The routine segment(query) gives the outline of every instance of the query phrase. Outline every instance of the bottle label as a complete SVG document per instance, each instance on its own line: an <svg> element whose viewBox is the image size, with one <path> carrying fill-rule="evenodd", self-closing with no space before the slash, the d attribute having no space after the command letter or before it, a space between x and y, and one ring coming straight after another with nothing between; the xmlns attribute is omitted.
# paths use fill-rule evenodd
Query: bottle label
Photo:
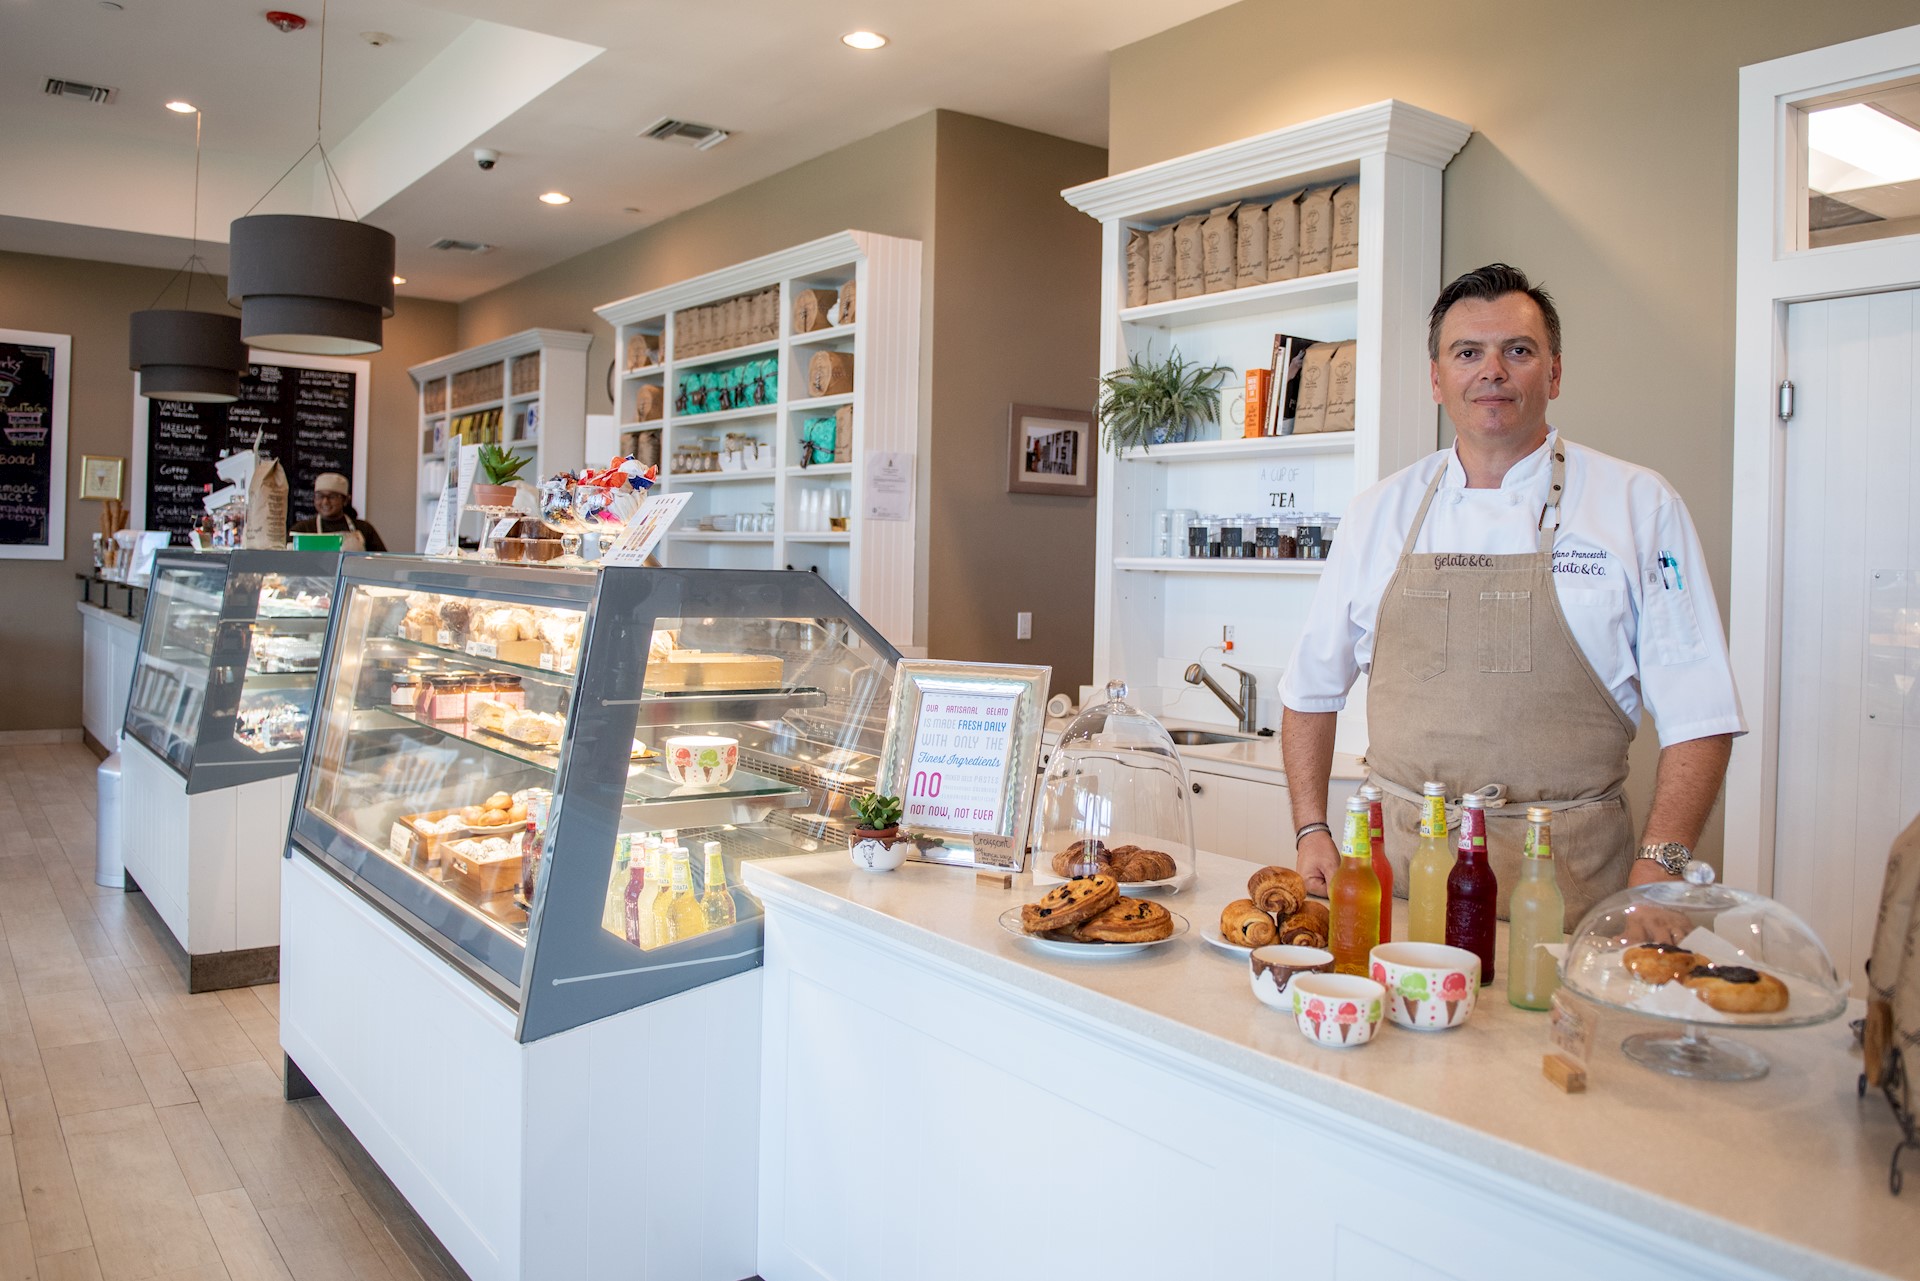
<svg viewBox="0 0 1920 1281"><path fill-rule="evenodd" d="M1372 850L1370 821L1367 812L1348 812L1346 817L1345 852L1350 857L1370 859Z"/></svg>
<svg viewBox="0 0 1920 1281"><path fill-rule="evenodd" d="M1470 851L1483 854L1486 850L1486 819L1484 810L1476 808L1463 808L1461 812L1461 822L1459 842L1459 850L1464 853Z"/></svg>
<svg viewBox="0 0 1920 1281"><path fill-rule="evenodd" d="M1445 837L1447 826L1445 798L1436 796L1429 796L1425 798L1425 810L1421 822L1421 837L1428 839L1441 839Z"/></svg>
<svg viewBox="0 0 1920 1281"><path fill-rule="evenodd" d="M715 851L707 856L705 875L705 884L709 889L725 885L724 859L721 852Z"/></svg>
<svg viewBox="0 0 1920 1281"><path fill-rule="evenodd" d="M1552 859L1550 832L1544 825L1530 824L1523 840L1523 857L1530 859Z"/></svg>

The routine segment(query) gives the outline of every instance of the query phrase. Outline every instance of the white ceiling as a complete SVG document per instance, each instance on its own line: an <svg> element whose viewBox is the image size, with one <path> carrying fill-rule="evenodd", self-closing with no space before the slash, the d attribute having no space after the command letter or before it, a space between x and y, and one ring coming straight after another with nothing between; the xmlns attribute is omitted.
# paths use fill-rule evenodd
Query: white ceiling
<svg viewBox="0 0 1920 1281"><path fill-rule="evenodd" d="M1228 0L861 0L413 0L328 0L323 139L359 215L395 233L405 294L461 301L937 107L958 110L1097 145L1106 143L1108 52L1223 6ZM184 97L205 113L199 223L214 270L224 269L226 224L259 201L261 211L334 211L308 164L260 199L314 139L321 13L318 0L293 0L309 27L283 35L255 8L214 0L0 0L0 174L0 249L178 267L192 225L193 119L163 110L165 100ZM708 153L636 137L664 114L721 126L735 136ZM106 107L48 97L41 88L49 75L111 86L120 92ZM846 49L837 37L861 26L881 30L893 43L874 54ZM497 249L480 257L427 250L442 236L491 242ZM481 174L470 155L476 145L501 152L495 171ZM573 203L556 209L535 200L548 189L570 193ZM375 29L394 38L376 48L359 35Z"/></svg>

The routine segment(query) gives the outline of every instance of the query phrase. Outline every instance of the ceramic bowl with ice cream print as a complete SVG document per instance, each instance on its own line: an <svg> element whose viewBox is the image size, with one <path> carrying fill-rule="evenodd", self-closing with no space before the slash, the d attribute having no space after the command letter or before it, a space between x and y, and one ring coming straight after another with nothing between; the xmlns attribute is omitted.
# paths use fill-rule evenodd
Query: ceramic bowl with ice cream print
<svg viewBox="0 0 1920 1281"><path fill-rule="evenodd" d="M701 735L681 735L666 738L662 745L665 771L675 782L694 787L718 786L727 783L734 774L738 761L738 741L732 737Z"/></svg>
<svg viewBox="0 0 1920 1281"><path fill-rule="evenodd" d="M1370 957L1372 978L1387 990L1387 1015L1395 1024L1417 1031L1444 1030L1466 1024L1475 1007L1480 984L1480 960L1473 952L1441 944L1396 942L1375 946Z"/></svg>
<svg viewBox="0 0 1920 1281"><path fill-rule="evenodd" d="M1377 1032L1382 1021L1385 990L1379 983L1359 976L1308 972L1296 974L1288 986L1299 1031L1320 1045L1332 1048L1351 1048L1366 1044Z"/></svg>

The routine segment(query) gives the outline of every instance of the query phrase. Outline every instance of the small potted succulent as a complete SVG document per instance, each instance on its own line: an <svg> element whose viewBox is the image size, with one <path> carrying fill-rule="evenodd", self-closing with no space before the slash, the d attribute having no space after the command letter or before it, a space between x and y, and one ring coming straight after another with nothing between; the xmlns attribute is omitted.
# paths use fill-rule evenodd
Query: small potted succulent
<svg viewBox="0 0 1920 1281"><path fill-rule="evenodd" d="M869 793L852 801L854 827L849 842L850 854L856 865L873 872L895 870L914 850L913 842L899 840L899 823L903 810L901 798L875 793Z"/></svg>
<svg viewBox="0 0 1920 1281"><path fill-rule="evenodd" d="M532 461L531 456L514 453L491 443L480 446L478 457L480 476L471 488L471 502L478 507L506 508L514 506L517 493L515 483L521 473Z"/></svg>
<svg viewBox="0 0 1920 1281"><path fill-rule="evenodd" d="M1127 367L1107 373L1100 380L1100 398L1097 411L1103 444L1117 455L1126 449L1187 440L1193 430L1218 420L1220 409L1220 381L1230 372L1225 364L1205 364L1185 360L1175 348L1164 361L1156 361L1150 353L1130 355Z"/></svg>

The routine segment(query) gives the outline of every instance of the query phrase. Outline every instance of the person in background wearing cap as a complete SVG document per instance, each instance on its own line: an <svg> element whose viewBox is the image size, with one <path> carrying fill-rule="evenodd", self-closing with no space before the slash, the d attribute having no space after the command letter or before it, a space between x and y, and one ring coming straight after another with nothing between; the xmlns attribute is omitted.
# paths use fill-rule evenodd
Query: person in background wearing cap
<svg viewBox="0 0 1920 1281"><path fill-rule="evenodd" d="M350 486L346 476L329 471L318 476L314 483L315 517L292 525L290 533L326 534L337 533L342 534L342 550L349 551L386 552L387 548L377 531L371 524L359 519L350 501Z"/></svg>

